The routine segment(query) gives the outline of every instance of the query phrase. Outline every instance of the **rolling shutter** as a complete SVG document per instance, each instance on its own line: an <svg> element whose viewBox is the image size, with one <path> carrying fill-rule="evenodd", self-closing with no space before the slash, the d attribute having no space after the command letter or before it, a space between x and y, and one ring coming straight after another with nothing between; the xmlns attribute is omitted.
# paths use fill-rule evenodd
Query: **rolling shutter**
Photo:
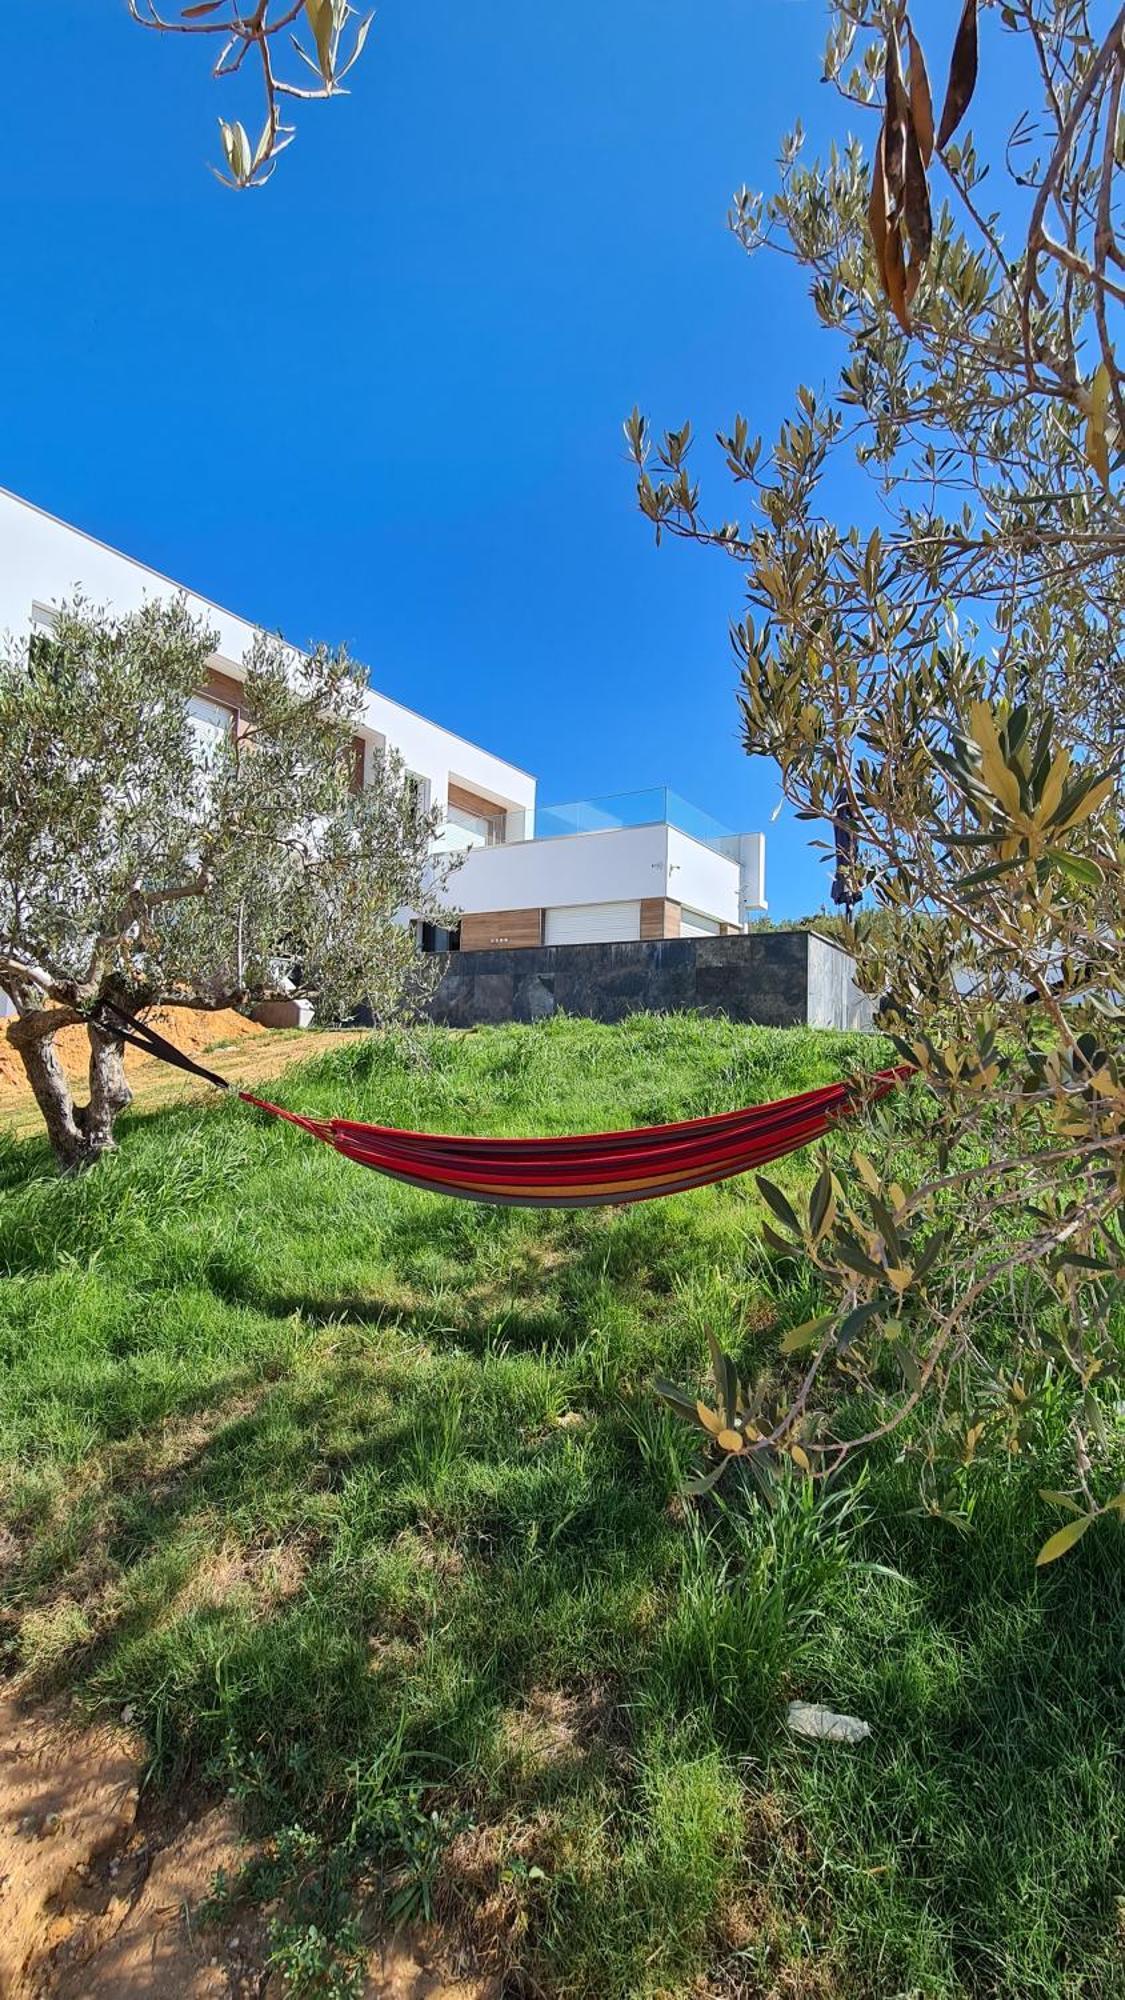
<svg viewBox="0 0 1125 2000"><path fill-rule="evenodd" d="M544 943L548 945L638 940L640 936L640 901L596 903L548 908L545 913Z"/></svg>

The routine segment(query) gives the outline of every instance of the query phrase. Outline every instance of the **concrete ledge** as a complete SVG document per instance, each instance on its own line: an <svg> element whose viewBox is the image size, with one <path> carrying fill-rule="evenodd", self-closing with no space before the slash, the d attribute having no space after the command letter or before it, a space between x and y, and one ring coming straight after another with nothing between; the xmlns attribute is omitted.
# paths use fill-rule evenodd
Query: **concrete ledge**
<svg viewBox="0 0 1125 2000"><path fill-rule="evenodd" d="M450 954L427 1011L434 1022L457 1027L543 1020L558 1012L610 1023L636 1012L695 1012L751 1024L869 1030L872 1024L872 1005L855 985L853 959L833 942L809 931L485 950Z"/></svg>
<svg viewBox="0 0 1125 2000"><path fill-rule="evenodd" d="M284 999L258 1003L250 1009L251 1019L265 1027L273 1029L304 1029L311 1026L313 1019L313 1008L311 1003L304 999Z"/></svg>

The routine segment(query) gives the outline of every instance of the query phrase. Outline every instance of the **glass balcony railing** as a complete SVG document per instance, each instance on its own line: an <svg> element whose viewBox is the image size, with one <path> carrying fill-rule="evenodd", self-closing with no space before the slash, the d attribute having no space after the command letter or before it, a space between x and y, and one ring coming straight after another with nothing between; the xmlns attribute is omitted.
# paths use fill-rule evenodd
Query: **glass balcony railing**
<svg viewBox="0 0 1125 2000"><path fill-rule="evenodd" d="M718 848L736 838L717 819L664 786L627 793L512 811L495 820L479 823L489 844L512 844L667 823L703 844ZM471 816L450 808L450 819L465 826Z"/></svg>
<svg viewBox="0 0 1125 2000"><path fill-rule="evenodd" d="M734 856L738 837L712 816L667 787L655 787L627 793L481 816L451 804L447 808L447 822L469 835L471 845L509 845L666 823L705 845Z"/></svg>
<svg viewBox="0 0 1125 2000"><path fill-rule="evenodd" d="M506 832L506 822L510 819L523 819L523 813L499 813L495 815L477 814L450 803L446 809L446 816L449 823L470 834L476 842L486 845L503 844L508 836Z"/></svg>

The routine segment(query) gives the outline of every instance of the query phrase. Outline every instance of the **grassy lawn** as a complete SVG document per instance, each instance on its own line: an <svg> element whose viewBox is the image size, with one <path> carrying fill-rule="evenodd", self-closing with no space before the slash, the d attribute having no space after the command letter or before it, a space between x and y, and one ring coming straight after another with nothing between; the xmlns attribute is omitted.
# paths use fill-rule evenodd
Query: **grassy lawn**
<svg viewBox="0 0 1125 2000"><path fill-rule="evenodd" d="M156 1785L233 1787L249 1827L274 1839L275 1868L260 1886L295 1927L315 1921L348 1948L352 1892L464 1928L487 1964L523 1969L511 1992L603 2000L695 1995L1107 1999L1125 1993L1124 1588L1115 1536L1092 1534L1064 1564L1036 1575L1033 1551L1057 1521L1021 1463L977 1473L971 1532L919 1516L912 1475L888 1448L853 1488L815 1507L796 1478L773 1508L677 1499L692 1441L652 1401L651 1374L701 1381L707 1328L748 1361L776 1354L772 1322L807 1318L816 1298L758 1249L759 1198L746 1181L616 1213L531 1213L440 1201L351 1167L303 1136L220 1099L126 1119L120 1154L77 1184L57 1181L37 1140L0 1151L0 1491L8 1537L6 1666L34 1690L75 1689L92 1704L135 1704L152 1744ZM348 1043L274 1086L289 1105L423 1127L521 1132L591 1128L687 1116L785 1094L878 1059L870 1040L638 1017L613 1030L582 1023ZM874 1735L858 1750L796 1742L783 1728L786 1698L820 1699L869 1719ZM809 1159L775 1170L784 1186L807 1182Z"/></svg>

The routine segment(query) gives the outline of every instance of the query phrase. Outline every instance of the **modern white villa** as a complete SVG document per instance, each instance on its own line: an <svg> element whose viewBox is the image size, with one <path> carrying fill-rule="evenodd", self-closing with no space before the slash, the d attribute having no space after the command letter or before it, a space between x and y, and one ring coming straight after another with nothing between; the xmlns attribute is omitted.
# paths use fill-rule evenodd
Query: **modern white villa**
<svg viewBox="0 0 1125 2000"><path fill-rule="evenodd" d="M451 880L449 896L461 913L459 929L447 934L418 926L421 949L478 949L733 934L764 909L764 835L731 831L664 787L557 805L538 803L535 776L371 689L362 733L356 739L357 779L370 774L370 752L390 745L414 776L424 805L441 809L439 848L463 850L463 861ZM13 494L0 489L0 632L19 635L52 629L54 606L78 590L93 603L126 613L148 599L178 594L219 633L219 646L194 706L198 727L215 733L236 728L243 699L244 661L254 639L254 626Z"/></svg>

